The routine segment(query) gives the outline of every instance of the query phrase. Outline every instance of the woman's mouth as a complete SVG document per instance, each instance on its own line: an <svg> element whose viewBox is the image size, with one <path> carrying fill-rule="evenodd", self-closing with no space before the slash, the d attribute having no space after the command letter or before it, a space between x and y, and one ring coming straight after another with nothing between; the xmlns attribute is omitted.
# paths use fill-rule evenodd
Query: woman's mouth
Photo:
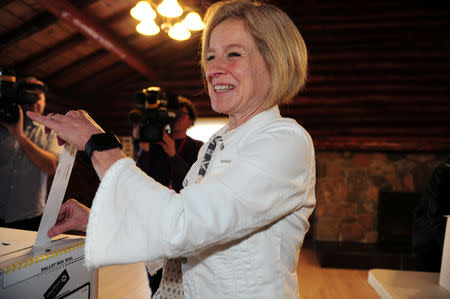
<svg viewBox="0 0 450 299"><path fill-rule="evenodd" d="M235 86L226 84L217 84L219 85L214 85L214 90L216 93L227 92L235 88Z"/></svg>

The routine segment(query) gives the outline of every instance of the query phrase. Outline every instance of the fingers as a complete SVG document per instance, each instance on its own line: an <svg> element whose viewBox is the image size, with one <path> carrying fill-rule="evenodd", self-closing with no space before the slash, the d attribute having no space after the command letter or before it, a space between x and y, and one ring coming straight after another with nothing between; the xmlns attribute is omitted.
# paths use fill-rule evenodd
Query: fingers
<svg viewBox="0 0 450 299"><path fill-rule="evenodd" d="M44 125L44 130L46 134L49 134L51 130L55 128L56 127L48 125L48 123L53 121L53 124L56 125L61 115L54 113L50 113L45 116L40 115L40 114L29 111L28 110L27 114L31 119L36 121ZM63 139L58 136L57 135L57 139L58 145L62 146L66 143Z"/></svg>
<svg viewBox="0 0 450 299"><path fill-rule="evenodd" d="M161 143L165 143L169 145L174 142L172 138L166 133L168 132L163 131L162 134L162 141L159 142Z"/></svg>
<svg viewBox="0 0 450 299"><path fill-rule="evenodd" d="M28 112L28 116L33 120L43 125L47 128L45 132L49 132L49 129L54 131L58 137L58 144L62 145L66 143L73 145L79 150L84 150L86 143L93 134L102 133L105 131L83 110L70 110L64 116L63 114L51 113L46 116L43 116L32 112Z"/></svg>
<svg viewBox="0 0 450 299"><path fill-rule="evenodd" d="M57 124L57 122L55 120L48 116L44 116L38 113L30 111L27 111L26 113L29 118L43 125L48 129L54 129L54 128Z"/></svg>
<svg viewBox="0 0 450 299"><path fill-rule="evenodd" d="M61 207L59 211L56 223L48 232L48 237L53 237L60 234L73 229L76 228L76 209L79 204L79 202L74 199L70 199L64 203Z"/></svg>
<svg viewBox="0 0 450 299"><path fill-rule="evenodd" d="M168 138L171 139L171 138L165 130L163 130L162 134L163 140L167 140Z"/></svg>
<svg viewBox="0 0 450 299"><path fill-rule="evenodd" d="M48 117L53 120L57 120L56 117L57 114L55 113L50 113L46 115L48 116L46 117ZM44 126L44 130L46 134L49 134L51 131L51 129L46 126ZM62 139L58 138L58 143L61 147L65 142Z"/></svg>
<svg viewBox="0 0 450 299"><path fill-rule="evenodd" d="M52 238L53 237L63 233L70 230L70 224L68 221L60 224L58 224L52 227L48 232L48 237Z"/></svg>
<svg viewBox="0 0 450 299"><path fill-rule="evenodd" d="M65 232L66 230L67 232L67 222L70 217L71 217L70 208L66 201L61 207L59 211L56 223L52 228L50 228L47 234L50 238Z"/></svg>
<svg viewBox="0 0 450 299"><path fill-rule="evenodd" d="M27 116L31 119L43 125L48 129L54 130L58 125L59 121L61 121L64 116L60 114L54 113L50 113L45 116L31 111L27 111ZM77 113L74 111L70 111L65 114L67 115L73 115L73 113Z"/></svg>
<svg viewBox="0 0 450 299"><path fill-rule="evenodd" d="M139 145L142 150L146 152L149 152L150 148L150 143L148 142L139 142Z"/></svg>
<svg viewBox="0 0 450 299"><path fill-rule="evenodd" d="M176 153L175 143L173 139L165 132L163 132L162 141L158 142L163 148L163 149L169 157L173 157Z"/></svg>
<svg viewBox="0 0 450 299"><path fill-rule="evenodd" d="M46 116L49 117L53 120L57 121L61 119L59 118L63 117L59 114L55 113L50 113Z"/></svg>

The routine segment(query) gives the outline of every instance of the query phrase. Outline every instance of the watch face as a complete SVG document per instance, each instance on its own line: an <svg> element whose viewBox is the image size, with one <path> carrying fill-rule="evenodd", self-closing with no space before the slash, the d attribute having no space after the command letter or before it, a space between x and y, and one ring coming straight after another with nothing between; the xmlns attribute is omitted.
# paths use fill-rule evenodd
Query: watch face
<svg viewBox="0 0 450 299"><path fill-rule="evenodd" d="M94 141L97 146L96 150L103 151L101 150L106 150L118 147L121 147L121 145L115 134L109 133L104 133L102 134L97 134L93 135Z"/></svg>
<svg viewBox="0 0 450 299"><path fill-rule="evenodd" d="M118 147L121 147L120 143L116 136L114 134L110 133L102 133L100 134L96 134L92 136L93 140L95 144L95 150L100 150L98 151L106 150Z"/></svg>
<svg viewBox="0 0 450 299"><path fill-rule="evenodd" d="M86 143L85 148L85 152L89 155L87 156L91 157L93 152L96 151L102 151L111 149L116 148L122 148L122 146L120 142L116 136L114 134L107 132L108 133L104 133L96 134L92 135L88 142Z"/></svg>

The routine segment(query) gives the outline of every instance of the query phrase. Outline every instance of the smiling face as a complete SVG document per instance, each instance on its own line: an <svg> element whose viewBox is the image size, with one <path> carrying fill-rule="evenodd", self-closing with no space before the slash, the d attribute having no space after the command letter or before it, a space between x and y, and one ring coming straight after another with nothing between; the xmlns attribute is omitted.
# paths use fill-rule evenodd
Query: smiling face
<svg viewBox="0 0 450 299"><path fill-rule="evenodd" d="M244 21L237 19L228 19L218 24L212 31L209 45L206 56L206 77L211 104L214 111L229 115L231 129L240 125L255 115L264 110L264 104L268 97L272 86L270 72L261 54L258 49L254 39L248 31Z"/></svg>

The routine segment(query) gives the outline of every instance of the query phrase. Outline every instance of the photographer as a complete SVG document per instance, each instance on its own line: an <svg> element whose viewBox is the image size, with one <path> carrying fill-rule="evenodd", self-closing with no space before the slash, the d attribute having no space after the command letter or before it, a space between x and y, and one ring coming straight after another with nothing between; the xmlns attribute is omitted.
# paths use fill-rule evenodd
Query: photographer
<svg viewBox="0 0 450 299"><path fill-rule="evenodd" d="M61 149L54 133L46 134L44 130L44 126L33 121L24 115L24 111L32 111L43 115L46 104L46 95L47 88L44 83L32 77L26 77L17 86L17 94L25 95L27 100L20 100L18 121L13 123L0 119L0 149L2 153L0 160L0 226L28 230L38 230L44 208L47 195L47 181L48 175L53 175L56 170Z"/></svg>
<svg viewBox="0 0 450 299"><path fill-rule="evenodd" d="M194 162L196 161L199 150L203 144L203 142L193 139L186 134L187 130L193 125L197 117L195 109L191 101L184 97L178 95L178 103L179 107L175 119L171 125L171 131L169 136L163 129L162 141L155 143L151 143L147 141L139 142L139 131L140 127L138 122L133 123L133 135L134 143L138 150L136 158L136 165L144 171L148 175L160 183L178 192L183 188L182 183L184 178ZM150 289L155 293L160 283L162 274L162 263L148 264L148 271L154 275L149 276Z"/></svg>
<svg viewBox="0 0 450 299"><path fill-rule="evenodd" d="M186 133L189 128L193 125L196 119L196 113L193 104L186 98L178 96L179 109L176 114L176 117L171 126L171 130L170 135L163 130L162 140L156 143L152 144L148 142L139 142L139 149L136 160L137 166L160 183L173 189L178 192L183 188L182 183L185 176L192 165L196 161L199 149L202 147L203 142L190 138ZM134 123L133 134L133 138L137 141L139 134L139 126Z"/></svg>

